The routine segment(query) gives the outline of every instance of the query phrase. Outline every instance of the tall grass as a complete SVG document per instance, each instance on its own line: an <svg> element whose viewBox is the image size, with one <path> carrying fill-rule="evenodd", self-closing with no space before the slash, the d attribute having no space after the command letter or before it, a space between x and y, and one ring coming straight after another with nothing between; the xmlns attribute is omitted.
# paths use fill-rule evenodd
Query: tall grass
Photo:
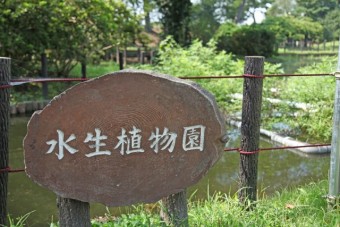
<svg viewBox="0 0 340 227"><path fill-rule="evenodd" d="M256 204L256 208L250 211L248 211L239 205L236 194L232 196L220 193L210 196L205 200L189 202L189 222L190 226L281 226L340 226L340 208L331 211L327 211L327 204L324 197L327 193L327 181L322 181L317 183L311 183L305 186L294 189L286 189L281 192L277 192L273 197L267 198L261 198ZM108 216L106 221L102 222L93 220L92 226L97 227L128 226L158 226L165 225L160 219L158 214L147 211L141 205L136 207L133 213L127 214L120 217L113 217Z"/></svg>

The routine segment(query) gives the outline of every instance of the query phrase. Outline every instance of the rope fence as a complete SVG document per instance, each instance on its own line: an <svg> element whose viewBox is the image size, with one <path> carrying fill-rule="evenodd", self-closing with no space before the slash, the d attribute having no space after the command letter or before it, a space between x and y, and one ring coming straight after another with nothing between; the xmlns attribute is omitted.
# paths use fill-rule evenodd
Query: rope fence
<svg viewBox="0 0 340 227"><path fill-rule="evenodd" d="M230 79L251 78L256 78L261 79L265 78L284 77L314 77L331 76L335 76L335 73L321 73L317 74L265 74L262 76L258 76L247 74L239 75L217 76L181 76L177 78L184 79ZM0 85L0 89L4 89L11 88L11 87L25 84L30 83L40 83L61 82L81 82L89 80L88 78L28 78L26 79L14 79L10 81L10 84L6 85Z"/></svg>
<svg viewBox="0 0 340 227"><path fill-rule="evenodd" d="M277 147L261 148L255 151L244 151L240 148L226 148L225 147L224 152L230 152L235 151L240 153L241 154L246 155L250 155L258 153L263 151L278 150L296 149L303 148L320 147L329 146L332 144L309 144L311 145L293 146L283 146ZM24 172L25 170L24 168L16 169L12 169L11 167L7 167L3 169L0 169L0 174L3 173L13 173Z"/></svg>
<svg viewBox="0 0 340 227"><path fill-rule="evenodd" d="M318 74L264 74L263 76L259 76L248 74L239 75L219 76L183 76L177 78L184 79L230 79L251 78L262 79L266 78L283 77L314 77L331 76L335 76L335 73L320 73ZM88 78L29 78L25 79L12 79L9 85L0 85L0 89L5 89L29 83L40 83L63 82L81 82L89 80ZM309 144L311 145L295 146L285 146L277 147L261 148L255 151L244 151L240 148L225 148L224 151L229 152L235 151L241 154L246 155L250 155L258 153L263 151L276 150L281 150L294 149L305 148L318 147L329 146L332 144ZM10 167L5 167L7 168L0 169L0 173L16 173L26 171L22 168L18 169L13 169Z"/></svg>

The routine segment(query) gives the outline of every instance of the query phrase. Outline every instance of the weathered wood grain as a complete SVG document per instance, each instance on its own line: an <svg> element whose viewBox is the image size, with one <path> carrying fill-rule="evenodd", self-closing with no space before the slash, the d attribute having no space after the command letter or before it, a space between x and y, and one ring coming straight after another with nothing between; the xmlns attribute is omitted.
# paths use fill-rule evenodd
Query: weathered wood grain
<svg viewBox="0 0 340 227"><path fill-rule="evenodd" d="M40 112L34 113L28 125L28 132L24 141L26 173L32 180L56 193L61 197L74 199L86 202L98 202L111 206L117 206L133 204L139 202L154 202L165 196L179 192L198 181L218 159L223 151L224 143L220 139L226 134L224 124L213 97L196 85L171 77L153 74L141 71L125 71L111 74L76 85L56 98ZM182 143L186 127L201 125L205 127L205 136L203 149L184 150ZM120 154L119 139L124 128L127 136L131 136L134 128L140 130L142 152ZM158 154L152 146L151 134L156 132L157 127L160 135L166 127L171 132L177 133L176 143L171 153L168 146L165 150L161 150L167 143L160 144ZM93 140L85 143L88 133L93 133L93 139L96 135L95 129L100 129L100 136L106 135L107 139L100 140L106 145L100 147L101 150L110 151L110 155L98 155L87 157L94 149L89 146L94 144ZM47 153L52 146L46 143L53 140L59 142L57 130L64 132L64 141L70 139L67 145L78 150L73 155L64 148L64 155L62 159L58 159L58 144L52 152ZM74 133L75 139L69 138Z"/></svg>

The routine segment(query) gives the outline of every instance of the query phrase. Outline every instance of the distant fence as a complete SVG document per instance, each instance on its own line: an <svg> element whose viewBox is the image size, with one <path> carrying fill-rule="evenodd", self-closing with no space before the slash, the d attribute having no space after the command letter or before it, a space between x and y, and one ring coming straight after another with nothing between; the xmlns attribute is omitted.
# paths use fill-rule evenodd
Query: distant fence
<svg viewBox="0 0 340 227"><path fill-rule="evenodd" d="M322 42L316 42L309 40L294 40L292 39L285 42L280 45L280 48L284 49L284 51L299 51L303 52L306 51L325 52L331 52L336 53L337 49L339 48L338 43L338 42L334 40L331 42L326 42L326 39Z"/></svg>
<svg viewBox="0 0 340 227"><path fill-rule="evenodd" d="M106 60L112 60L117 62L117 64L122 63L125 65L129 63L150 64L152 64L153 59L155 55L155 50L145 49L139 48L134 50L121 48L123 49L115 49L111 51L106 51L105 55L102 57Z"/></svg>
<svg viewBox="0 0 340 227"><path fill-rule="evenodd" d="M239 192L239 199L241 204L246 204L248 200L253 201L257 201L257 179L258 157L260 151L275 149L280 148L259 148L261 112L262 96L263 79L267 78L289 76L335 76L336 80L336 91L332 145L330 169L330 175L329 194L327 197L330 207L336 206L339 197L340 167L340 153L338 136L340 132L340 72L333 73L313 74L274 74L269 75L263 74L264 57L245 57L244 75L228 76L180 77L182 79L244 79L243 92L242 117L241 134L241 143L239 148L226 148L225 151L236 151L240 153ZM10 80L10 58L0 58L0 102L2 107L0 111L1 122L0 157L0 178L1 186L0 203L1 209L0 220L0 224L6 223L7 208L7 189L8 173L25 171L22 169L10 169L8 161L8 129L10 108L9 97L9 88L23 84L37 82L41 83L56 82L85 81L86 78L81 79L77 78L73 79L69 78L65 79L61 78L26 79L20 80ZM315 144L308 146L282 147L279 149L286 149L304 147L326 146L330 144ZM179 192L172 199L176 198L183 199L183 193ZM187 214L178 218L187 219ZM179 226L177 222L173 222L174 225ZM177 214L173 214L175 219ZM185 221L181 223L189 224ZM183 204L178 205L183 207Z"/></svg>

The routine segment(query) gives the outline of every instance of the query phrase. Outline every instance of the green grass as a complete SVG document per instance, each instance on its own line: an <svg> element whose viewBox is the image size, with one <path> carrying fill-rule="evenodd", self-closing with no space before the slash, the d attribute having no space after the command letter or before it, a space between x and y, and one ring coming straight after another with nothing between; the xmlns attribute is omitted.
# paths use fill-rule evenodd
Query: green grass
<svg viewBox="0 0 340 227"><path fill-rule="evenodd" d="M294 47L296 48L289 48L283 49L285 48L279 48L278 53L281 54L287 54L306 55L326 55L337 54L339 46L339 42L337 39L336 41L332 41L324 43L320 43L318 46L316 43L311 47L305 48Z"/></svg>
<svg viewBox="0 0 340 227"><path fill-rule="evenodd" d="M295 49L289 49L283 50L285 49L279 49L278 53L280 54L278 55L292 55L290 54L299 55L333 55L337 55L338 51L338 50L336 47L335 50L313 50Z"/></svg>
<svg viewBox="0 0 340 227"><path fill-rule="evenodd" d="M32 83L34 84L29 84L19 87L11 93L11 103L14 104L20 102L36 100L43 100L41 89L42 89L42 83ZM99 64L95 65L91 64L87 66L87 78L93 78L101 76L110 73L114 72L119 71L119 66L115 62L111 61L104 61ZM48 83L49 91L49 99L50 99L64 91L70 87L78 83L79 82L73 82L63 83L58 82L54 83ZM78 63L75 68L70 72L70 77L77 78L81 78L81 67Z"/></svg>
<svg viewBox="0 0 340 227"><path fill-rule="evenodd" d="M89 78L93 78L104 75L105 74L117 71L119 70L119 65L116 63L112 61L103 61L99 64L93 65L94 64L89 64L87 67L87 77ZM77 64L75 68L71 71L70 75L72 75L72 77L81 77L81 68L80 64Z"/></svg>
<svg viewBox="0 0 340 227"><path fill-rule="evenodd" d="M247 211L239 205L236 194L233 196L217 193L206 200L189 202L189 225L192 226L283 226L340 226L340 209L331 211L327 211L327 204L324 197L327 193L328 181L322 181L317 183L311 183L303 187L292 189L286 189L281 192L277 192L273 197L267 198L261 198L256 204L256 208L250 211ZM123 215L120 217L113 217L108 214L104 222L93 220L91 226L98 227L129 226L156 226L165 225L159 218L158 212L152 212L144 210L142 205L138 205L132 213Z"/></svg>

